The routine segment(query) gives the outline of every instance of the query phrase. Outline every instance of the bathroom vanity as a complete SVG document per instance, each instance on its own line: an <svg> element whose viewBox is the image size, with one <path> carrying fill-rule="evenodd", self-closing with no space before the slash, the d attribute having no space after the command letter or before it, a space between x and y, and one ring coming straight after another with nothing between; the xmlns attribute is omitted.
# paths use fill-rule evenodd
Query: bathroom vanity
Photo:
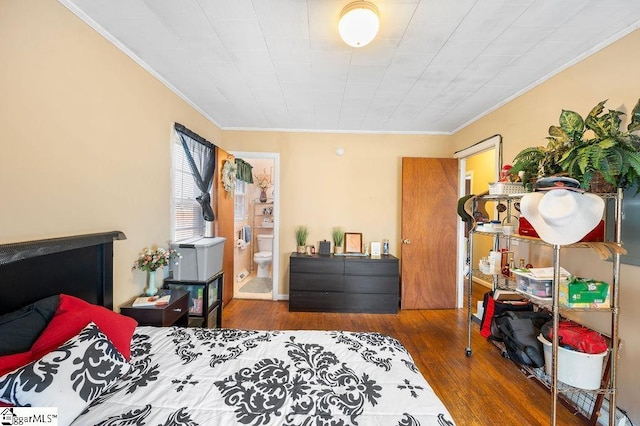
<svg viewBox="0 0 640 426"><path fill-rule="evenodd" d="M289 311L342 312L381 313L397 313L399 302L399 268L398 259L391 255L383 255L379 257L363 256L307 255L293 252L290 257Z"/></svg>

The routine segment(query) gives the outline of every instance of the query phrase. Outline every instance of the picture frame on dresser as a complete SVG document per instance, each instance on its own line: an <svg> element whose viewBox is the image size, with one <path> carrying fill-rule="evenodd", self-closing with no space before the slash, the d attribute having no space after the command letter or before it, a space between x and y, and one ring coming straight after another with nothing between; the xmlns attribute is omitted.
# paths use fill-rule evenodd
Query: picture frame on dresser
<svg viewBox="0 0 640 426"><path fill-rule="evenodd" d="M348 232L344 234L344 253L362 253L362 233L354 233Z"/></svg>

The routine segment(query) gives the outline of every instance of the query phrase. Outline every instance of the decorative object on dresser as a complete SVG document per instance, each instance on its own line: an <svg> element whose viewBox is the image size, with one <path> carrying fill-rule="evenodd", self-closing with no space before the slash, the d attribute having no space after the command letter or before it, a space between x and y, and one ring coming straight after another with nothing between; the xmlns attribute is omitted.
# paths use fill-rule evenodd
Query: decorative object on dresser
<svg viewBox="0 0 640 426"><path fill-rule="evenodd" d="M352 233L348 232L344 234L344 253L362 253L362 233Z"/></svg>
<svg viewBox="0 0 640 426"><path fill-rule="evenodd" d="M324 240L319 242L319 254L322 255L330 255L331 253L331 244L328 240Z"/></svg>
<svg viewBox="0 0 640 426"><path fill-rule="evenodd" d="M297 246L297 252L303 254L305 253L306 249L306 243L308 236L308 228L303 225L299 226L295 229L295 235Z"/></svg>
<svg viewBox="0 0 640 426"><path fill-rule="evenodd" d="M289 311L350 312L385 313L397 313L399 298L399 272L398 259L390 255L374 259L370 257L328 256L309 256L294 253L290 256Z"/></svg>
<svg viewBox="0 0 640 426"><path fill-rule="evenodd" d="M344 239L344 232L343 228L339 227L334 227L332 230L332 237L334 245L334 253L339 254L343 252L343 247L342 247Z"/></svg>
<svg viewBox="0 0 640 426"><path fill-rule="evenodd" d="M372 242L370 243L371 247L370 253L372 257L377 256L378 258L381 254L381 243L378 241L374 242ZM388 254L388 251L387 253L384 254Z"/></svg>

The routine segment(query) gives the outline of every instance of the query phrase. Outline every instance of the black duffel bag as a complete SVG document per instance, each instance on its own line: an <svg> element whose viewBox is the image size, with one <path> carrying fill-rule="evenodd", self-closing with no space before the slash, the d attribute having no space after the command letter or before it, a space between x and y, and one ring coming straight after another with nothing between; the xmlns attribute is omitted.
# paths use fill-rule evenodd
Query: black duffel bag
<svg viewBox="0 0 640 426"><path fill-rule="evenodd" d="M496 327L498 330L497 336L491 336L495 340L500 340L504 342L506 351L510 359L516 363L536 367L542 367L544 363L543 345L537 338L543 325L551 320L551 315L546 312L524 312L508 311L494 319Z"/></svg>

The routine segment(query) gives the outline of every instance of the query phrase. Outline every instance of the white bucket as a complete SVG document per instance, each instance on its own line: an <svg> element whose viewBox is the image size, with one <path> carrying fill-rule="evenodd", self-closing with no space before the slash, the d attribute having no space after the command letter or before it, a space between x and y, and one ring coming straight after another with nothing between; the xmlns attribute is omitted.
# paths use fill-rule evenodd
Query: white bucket
<svg viewBox="0 0 640 426"><path fill-rule="evenodd" d="M558 347L558 380L568 385L587 390L594 390L600 388L604 361L607 351L599 354L589 354L571 350L562 347ZM551 375L552 361L552 343L547 340L540 334L537 339L542 343L544 348L545 370L548 375Z"/></svg>

